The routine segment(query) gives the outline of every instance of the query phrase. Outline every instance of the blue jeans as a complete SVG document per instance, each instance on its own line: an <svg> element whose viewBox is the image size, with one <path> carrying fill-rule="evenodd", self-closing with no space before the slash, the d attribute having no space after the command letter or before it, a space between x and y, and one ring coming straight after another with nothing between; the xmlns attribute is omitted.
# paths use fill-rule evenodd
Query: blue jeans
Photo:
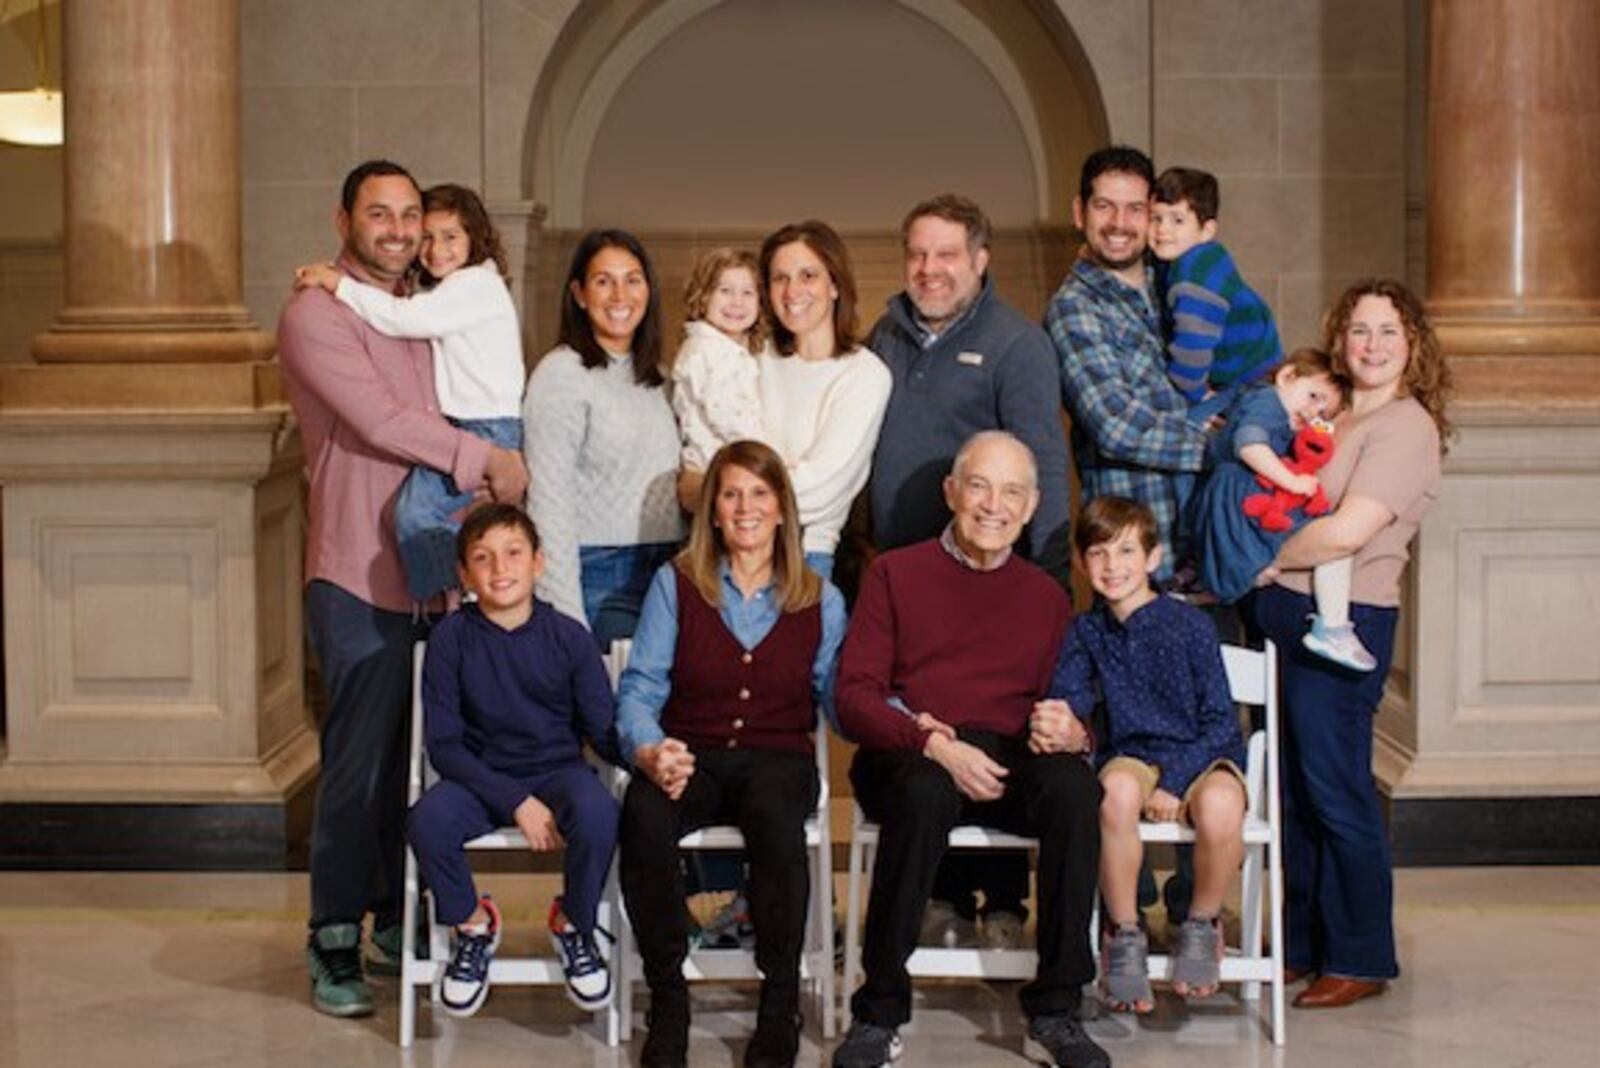
<svg viewBox="0 0 1600 1068"><path fill-rule="evenodd" d="M632 637L637 627L642 603L652 578L661 565L672 559L678 549L677 543L649 543L623 546L580 546L581 585L585 611L592 634L600 649L605 652L613 640Z"/></svg>
<svg viewBox="0 0 1600 1068"><path fill-rule="evenodd" d="M1313 599L1276 585L1257 591L1251 606L1257 626L1278 645L1282 732L1282 767L1286 902L1286 965L1324 974L1366 980L1386 980L1398 975L1393 925L1393 879L1387 832L1372 771L1373 721L1391 663L1398 612L1394 609L1353 603L1350 616L1360 638L1379 663L1372 673L1350 672L1308 651L1301 643Z"/></svg>
<svg viewBox="0 0 1600 1068"><path fill-rule="evenodd" d="M456 487L450 474L419 465L405 478L395 502L394 519L401 561L411 597L422 602L459 585L455 541L460 524L452 518L473 501L474 492ZM448 420L455 426L503 448L521 449L523 425L518 417L475 420Z"/></svg>

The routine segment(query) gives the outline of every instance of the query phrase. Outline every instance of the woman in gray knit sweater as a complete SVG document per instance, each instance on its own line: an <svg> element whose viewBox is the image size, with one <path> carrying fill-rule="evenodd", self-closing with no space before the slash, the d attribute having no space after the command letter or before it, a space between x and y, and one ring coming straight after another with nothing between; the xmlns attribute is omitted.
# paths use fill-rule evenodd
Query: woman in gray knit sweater
<svg viewBox="0 0 1600 1068"><path fill-rule="evenodd" d="M636 238L621 230L596 230L586 235L575 250L565 288L558 346L540 360L531 375L523 403L524 449L530 475L528 511L540 529L547 566L538 586L539 596L588 626L603 651L614 639L632 636L650 577L676 550L684 531L675 491L679 446L678 430L664 388L659 289L647 253Z"/></svg>

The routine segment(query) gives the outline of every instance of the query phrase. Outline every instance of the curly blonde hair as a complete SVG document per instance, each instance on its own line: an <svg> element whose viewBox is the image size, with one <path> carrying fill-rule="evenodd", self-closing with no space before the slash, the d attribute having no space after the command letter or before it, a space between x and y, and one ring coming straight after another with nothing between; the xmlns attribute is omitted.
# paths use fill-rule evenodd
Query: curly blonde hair
<svg viewBox="0 0 1600 1068"><path fill-rule="evenodd" d="M1405 284L1393 279L1366 278L1349 286L1324 318L1322 333L1323 346L1332 356L1338 369L1348 376L1350 372L1345 346L1345 338L1355 307L1364 296L1375 296L1389 299L1399 315L1408 345L1409 354L1401 383L1402 394L1414 397L1433 419L1439 434L1441 453L1448 451L1448 443L1454 432L1446 409L1455 391L1452 373L1419 298Z"/></svg>
<svg viewBox="0 0 1600 1068"><path fill-rule="evenodd" d="M753 253L721 245L708 251L697 260L685 288L685 312L687 321L702 321L707 313L710 300L724 272L732 267L748 270L757 293L757 319L746 335L745 344L751 354L759 353L770 335L768 323L765 313L765 301L761 299L761 271L759 262Z"/></svg>

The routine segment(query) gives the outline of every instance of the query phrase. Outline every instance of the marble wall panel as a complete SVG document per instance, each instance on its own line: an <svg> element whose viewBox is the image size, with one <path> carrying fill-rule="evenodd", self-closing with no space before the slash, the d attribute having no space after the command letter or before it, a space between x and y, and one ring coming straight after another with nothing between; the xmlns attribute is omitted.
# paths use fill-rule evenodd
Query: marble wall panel
<svg viewBox="0 0 1600 1068"><path fill-rule="evenodd" d="M1284 174L1399 174L1405 169L1406 127L1403 118L1405 84L1399 76L1287 78L1280 81L1280 139Z"/></svg>
<svg viewBox="0 0 1600 1068"><path fill-rule="evenodd" d="M1157 171L1173 165L1196 167L1221 175L1277 173L1279 166L1279 82L1274 78L1162 77L1155 84L1155 138Z"/></svg>

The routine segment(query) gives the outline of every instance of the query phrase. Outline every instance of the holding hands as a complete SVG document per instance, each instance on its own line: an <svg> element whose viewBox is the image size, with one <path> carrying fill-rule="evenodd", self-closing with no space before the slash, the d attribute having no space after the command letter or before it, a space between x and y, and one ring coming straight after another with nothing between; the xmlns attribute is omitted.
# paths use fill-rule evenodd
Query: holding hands
<svg viewBox="0 0 1600 1068"><path fill-rule="evenodd" d="M635 752L633 762L636 769L665 793L671 801L680 799L695 769L695 757L683 741L669 737L657 744L640 746Z"/></svg>
<svg viewBox="0 0 1600 1068"><path fill-rule="evenodd" d="M1037 702L1029 718L1029 749L1036 754L1059 753L1086 753L1092 748L1092 739L1087 729L1063 699L1048 699Z"/></svg>

